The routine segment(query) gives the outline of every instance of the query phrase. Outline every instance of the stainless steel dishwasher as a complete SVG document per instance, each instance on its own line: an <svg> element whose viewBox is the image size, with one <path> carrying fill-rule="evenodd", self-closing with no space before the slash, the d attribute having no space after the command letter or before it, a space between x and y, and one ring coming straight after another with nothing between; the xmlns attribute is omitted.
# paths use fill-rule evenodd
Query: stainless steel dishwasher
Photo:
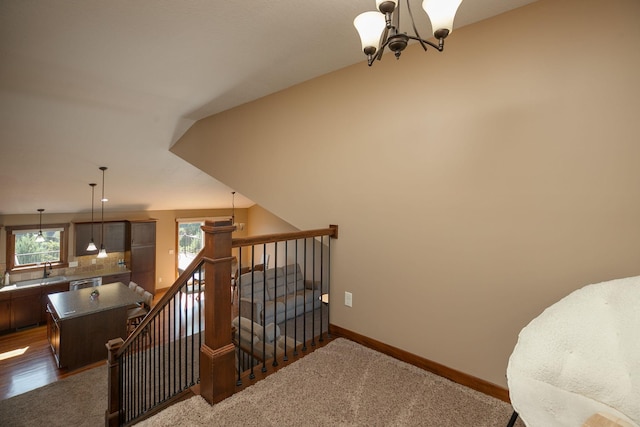
<svg viewBox="0 0 640 427"><path fill-rule="evenodd" d="M70 291L75 290L91 287L101 286L102 282L102 277L94 277L92 278L83 279L81 280L71 281L69 289Z"/></svg>

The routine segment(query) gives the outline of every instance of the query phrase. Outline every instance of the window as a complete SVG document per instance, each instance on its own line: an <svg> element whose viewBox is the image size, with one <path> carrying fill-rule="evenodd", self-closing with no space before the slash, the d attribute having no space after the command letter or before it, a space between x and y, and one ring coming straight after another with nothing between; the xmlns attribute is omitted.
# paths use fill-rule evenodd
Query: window
<svg viewBox="0 0 640 427"><path fill-rule="evenodd" d="M178 223L177 237L178 267L180 271L185 269L202 249L204 244L204 233L201 228L204 224L204 220L179 220Z"/></svg>
<svg viewBox="0 0 640 427"><path fill-rule="evenodd" d="M42 263L49 262L54 266L61 267L66 267L68 264L68 224L55 224L42 227L42 233L46 240L41 243L36 242L36 236L38 235L39 229L37 225L17 226L7 226L7 269L10 271L18 271L39 268Z"/></svg>

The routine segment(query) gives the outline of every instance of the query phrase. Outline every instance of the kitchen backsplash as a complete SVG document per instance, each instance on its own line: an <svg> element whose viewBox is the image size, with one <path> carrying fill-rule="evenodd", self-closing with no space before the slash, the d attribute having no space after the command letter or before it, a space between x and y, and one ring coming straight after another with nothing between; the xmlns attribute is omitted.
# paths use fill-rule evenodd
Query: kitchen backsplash
<svg viewBox="0 0 640 427"><path fill-rule="evenodd" d="M99 275L105 272L116 270L119 268L125 268L120 264L124 259L124 252L108 253L107 258L98 258L94 255L80 256L75 259L78 264L76 267L56 268L50 271L50 277L61 276L70 276L82 274L95 273ZM11 282L14 283L19 281L35 279L43 277L43 269L22 273L15 273L11 274ZM3 264L2 271L5 271L6 264Z"/></svg>

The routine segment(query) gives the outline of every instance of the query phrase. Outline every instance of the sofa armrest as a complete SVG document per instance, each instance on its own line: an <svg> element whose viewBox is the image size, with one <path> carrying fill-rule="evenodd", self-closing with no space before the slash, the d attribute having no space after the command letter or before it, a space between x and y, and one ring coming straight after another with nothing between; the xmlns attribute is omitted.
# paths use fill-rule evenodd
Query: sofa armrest
<svg viewBox="0 0 640 427"><path fill-rule="evenodd" d="M249 319L257 323L261 323L261 318L263 310L262 301L254 301L252 305L251 299L244 298L240 298L239 305L239 316Z"/></svg>

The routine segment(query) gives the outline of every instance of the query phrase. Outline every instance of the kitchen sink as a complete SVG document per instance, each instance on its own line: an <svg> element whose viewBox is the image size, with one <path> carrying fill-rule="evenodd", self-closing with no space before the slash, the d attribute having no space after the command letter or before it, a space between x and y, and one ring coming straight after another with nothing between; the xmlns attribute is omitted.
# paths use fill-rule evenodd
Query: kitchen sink
<svg viewBox="0 0 640 427"><path fill-rule="evenodd" d="M68 280L66 276L57 276L53 277L43 278L35 279L20 281L13 284L17 287L22 287L38 285L42 285L60 283L64 282Z"/></svg>

